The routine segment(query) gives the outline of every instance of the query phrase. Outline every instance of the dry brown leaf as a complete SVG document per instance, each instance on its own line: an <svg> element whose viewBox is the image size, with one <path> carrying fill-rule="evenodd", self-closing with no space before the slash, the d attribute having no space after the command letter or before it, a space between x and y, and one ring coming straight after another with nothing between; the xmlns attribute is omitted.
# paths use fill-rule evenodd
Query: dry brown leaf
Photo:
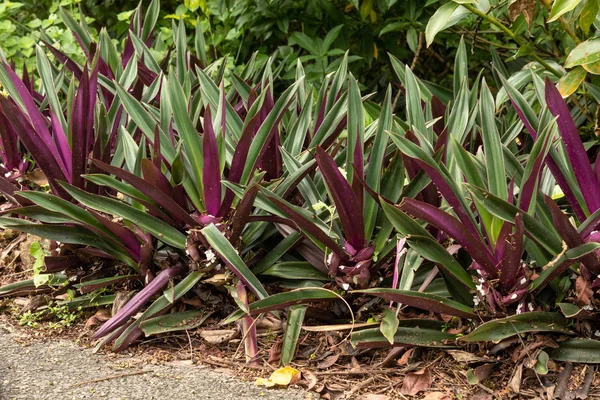
<svg viewBox="0 0 600 400"><path fill-rule="evenodd" d="M580 307L584 306L591 305L591 299L593 295L593 290L592 290L590 282L583 277L584 276L579 276L576 280L575 286L577 297L577 303Z"/></svg>
<svg viewBox="0 0 600 400"><path fill-rule="evenodd" d="M431 376L428 369L424 369L414 373L410 373L404 378L402 386L400 390L400 394L406 395L413 396L420 392L429 388L431 383Z"/></svg>
<svg viewBox="0 0 600 400"><path fill-rule="evenodd" d="M495 365L494 363L490 363L488 364L484 364L479 366L472 370L472 372L473 376L477 379L477 383L483 382L484 380L488 378L492 371ZM468 382L471 383L473 382Z"/></svg>
<svg viewBox="0 0 600 400"><path fill-rule="evenodd" d="M110 319L111 317L111 311L107 309L100 309L92 316L87 320L85 324L85 328L91 328L95 326L97 326Z"/></svg>
<svg viewBox="0 0 600 400"><path fill-rule="evenodd" d="M447 353L451 355L454 360L458 362L469 363L483 362L487 362L491 361L488 358L476 356L475 354L469 352L458 350L446 350Z"/></svg>
<svg viewBox="0 0 600 400"><path fill-rule="evenodd" d="M408 364L411 357L414 352L414 348L410 348L412 349L407 350L397 362L398 365L403 366L407 365Z"/></svg>
<svg viewBox="0 0 600 400"><path fill-rule="evenodd" d="M420 400L451 400L451 396L447 395L446 393L440 392L431 392L427 394Z"/></svg>
<svg viewBox="0 0 600 400"><path fill-rule="evenodd" d="M515 393L520 393L521 384L522 378L523 364L519 364L516 368L512 377L508 384L508 387Z"/></svg>
<svg viewBox="0 0 600 400"><path fill-rule="evenodd" d="M508 6L508 13L510 21L514 21L519 15L523 14L528 25L530 28L535 18L536 6L537 0L512 0Z"/></svg>
<svg viewBox="0 0 600 400"><path fill-rule="evenodd" d="M316 375L310 371L302 371L302 378L307 381L306 390L308 391L312 390L316 385L318 383L318 379Z"/></svg>
<svg viewBox="0 0 600 400"><path fill-rule="evenodd" d="M339 358L340 356L339 354L335 354L327 357L321 362L317 365L317 368L321 369L325 369L329 368L335 364Z"/></svg>
<svg viewBox="0 0 600 400"><path fill-rule="evenodd" d="M472 400L493 400L493 395L485 391L478 391L473 395Z"/></svg>
<svg viewBox="0 0 600 400"><path fill-rule="evenodd" d="M47 186L49 183L47 178L44 173L40 168L37 168L32 171L26 174L25 173L25 178L34 183L40 186Z"/></svg>
<svg viewBox="0 0 600 400"><path fill-rule="evenodd" d="M357 400L390 400L391 398L392 397L382 394L365 394L358 397Z"/></svg>
<svg viewBox="0 0 600 400"><path fill-rule="evenodd" d="M210 344L219 344L227 342L235 337L238 331L234 329L228 330L204 330L200 332L200 336Z"/></svg>

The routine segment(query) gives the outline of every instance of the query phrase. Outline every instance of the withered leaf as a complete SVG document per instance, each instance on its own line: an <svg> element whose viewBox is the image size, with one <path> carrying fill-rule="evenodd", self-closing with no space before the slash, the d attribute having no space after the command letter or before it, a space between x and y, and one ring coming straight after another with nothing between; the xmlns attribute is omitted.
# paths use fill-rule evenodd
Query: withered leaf
<svg viewBox="0 0 600 400"><path fill-rule="evenodd" d="M430 373L428 369L424 369L414 373L410 373L404 378L402 386L399 392L403 395L413 396L422 391L428 389L431 383L431 377Z"/></svg>
<svg viewBox="0 0 600 400"><path fill-rule="evenodd" d="M508 13L510 20L514 22L519 15L523 14L528 25L530 28L535 18L536 8L536 0L512 0L508 6Z"/></svg>

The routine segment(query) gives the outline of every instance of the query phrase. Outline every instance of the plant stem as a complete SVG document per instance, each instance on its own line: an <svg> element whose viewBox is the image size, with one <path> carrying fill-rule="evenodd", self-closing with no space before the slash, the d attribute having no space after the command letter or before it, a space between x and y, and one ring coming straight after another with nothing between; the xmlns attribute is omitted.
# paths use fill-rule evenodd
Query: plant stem
<svg viewBox="0 0 600 400"><path fill-rule="evenodd" d="M513 32L500 21L494 17L487 14L481 11L475 7L470 4L463 4L461 5L471 12L486 20L491 24L497 27L502 30L502 31L519 45L523 46L529 43L529 41L517 35ZM560 78L562 74L551 66L537 54L531 52L531 57L546 69L554 75Z"/></svg>
<svg viewBox="0 0 600 400"><path fill-rule="evenodd" d="M577 44L581 43L581 40L572 29L569 24L565 21L563 17L562 16L558 18L559 22L565 30L575 43ZM542 2L545 7L548 11L552 11L551 10L550 0L542 0Z"/></svg>

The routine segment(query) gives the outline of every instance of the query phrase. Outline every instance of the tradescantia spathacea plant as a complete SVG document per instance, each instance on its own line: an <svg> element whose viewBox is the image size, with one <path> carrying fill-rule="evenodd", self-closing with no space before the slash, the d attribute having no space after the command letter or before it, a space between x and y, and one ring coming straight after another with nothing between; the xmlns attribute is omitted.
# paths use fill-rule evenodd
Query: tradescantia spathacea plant
<svg viewBox="0 0 600 400"><path fill-rule="evenodd" d="M569 273L580 274L593 289L597 285L598 215L594 188L596 175L578 139L575 122L564 117L568 109L551 84L532 74L533 89L522 96L498 67L493 76L504 85L495 99L485 80L478 76L469 87L464 42L457 53L454 91L446 91L421 80L392 56L391 65L401 80L401 111L395 116L392 89L387 90L381 107L361 95L358 83L347 70L347 58L317 86L306 83L300 62L294 80L279 91L281 67L268 62L259 69L252 59L241 75L229 70L225 62L204 65L201 36L196 34L191 52L184 23L174 24L174 50L162 58L152 49L158 5L155 0L144 14L141 5L133 15L130 29L120 51L104 30L96 40L82 25L69 21L88 63L81 66L48 44L37 49L38 69L20 78L6 62L0 69L0 79L9 96L0 98L0 118L8 122L0 132L6 178L0 182L0 190L13 203L0 219L0 225L51 239L50 254L45 260L46 273L63 275L60 290L76 290L80 293L65 304L111 304L115 296L95 296L97 289L127 287L137 293L94 333L100 345L110 342L119 351L144 336L198 327L204 319L188 298L210 291L210 281L224 283L238 308L224 323L240 320L248 362L258 355L256 324L266 312L287 318L281 361L288 364L294 357L302 325L310 309L343 297L353 312L371 296L390 300L396 309L384 308L382 326L352 332L352 343L361 348L397 345L448 347L459 341L498 340L533 329L568 333L564 299L571 299ZM439 314L467 319L469 329L488 319L463 338L448 332ZM21 175L28 170L41 170L49 180L49 191L31 186L28 191ZM557 182L578 222L574 225L550 197ZM0 296L26 293L32 282L0 290ZM501 317L510 318L516 332L488 333L506 323ZM430 312L429 318L414 319L414 309ZM89 256L100 261L101 268L89 268ZM31 290L59 293L48 285ZM232 307L224 304L217 314L228 314ZM510 98L515 109L503 106ZM352 312L336 316L349 319Z"/></svg>

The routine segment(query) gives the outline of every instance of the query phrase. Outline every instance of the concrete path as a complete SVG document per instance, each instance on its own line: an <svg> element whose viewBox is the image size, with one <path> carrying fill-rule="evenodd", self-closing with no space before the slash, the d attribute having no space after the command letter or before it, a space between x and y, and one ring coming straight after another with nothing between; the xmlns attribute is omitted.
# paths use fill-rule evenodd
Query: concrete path
<svg viewBox="0 0 600 400"><path fill-rule="evenodd" d="M12 331L9 327L0 325L0 400L25 399L29 400L56 399L159 400L168 399L187 400L231 399L302 400L312 398L308 394L299 390L274 390L257 387L252 383L242 382L236 377L200 366L168 364L142 366L129 356L108 356L92 353L91 349L84 349L69 341L55 340L24 345L20 343L25 337L20 333ZM97 382L91 382L96 379L105 379Z"/></svg>

